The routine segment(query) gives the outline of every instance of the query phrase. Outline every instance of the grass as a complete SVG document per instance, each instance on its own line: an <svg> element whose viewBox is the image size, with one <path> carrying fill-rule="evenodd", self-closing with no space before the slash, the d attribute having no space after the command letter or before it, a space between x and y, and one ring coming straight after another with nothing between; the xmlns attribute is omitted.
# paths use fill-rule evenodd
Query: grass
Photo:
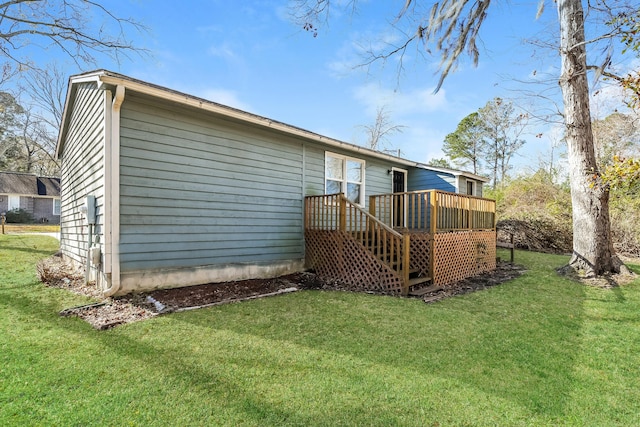
<svg viewBox="0 0 640 427"><path fill-rule="evenodd" d="M530 268L524 276L501 286L428 305L416 300L337 292L306 291L283 296L169 315L100 332L78 319L58 317L59 310L88 300L38 284L34 272L35 260L57 251L57 240L43 236L13 235L0 237L0 425L316 425L499 426L536 425L640 425L640 281L611 290L584 287L555 276L554 269L568 260L564 257L517 251L516 260Z"/></svg>

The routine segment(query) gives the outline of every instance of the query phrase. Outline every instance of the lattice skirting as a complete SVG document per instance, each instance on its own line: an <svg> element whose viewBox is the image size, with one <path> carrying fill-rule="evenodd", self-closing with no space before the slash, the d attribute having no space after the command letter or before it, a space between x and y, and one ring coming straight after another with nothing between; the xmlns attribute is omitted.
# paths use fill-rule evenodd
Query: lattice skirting
<svg viewBox="0 0 640 427"><path fill-rule="evenodd" d="M474 276L483 272L490 271L496 268L496 236L494 231L459 231L448 233L438 233L435 237L435 270L433 276L433 283L439 285L448 285L468 277Z"/></svg>
<svg viewBox="0 0 640 427"><path fill-rule="evenodd" d="M399 274L386 265L376 257L370 253L349 234L345 232L307 229L305 233L306 265L313 268L322 280L335 281L351 287L357 291L367 290L390 294L401 294L403 286L403 281Z"/></svg>
<svg viewBox="0 0 640 427"><path fill-rule="evenodd" d="M430 277L431 238L431 234L421 232L405 231L405 234L410 234L410 270L418 270L418 277Z"/></svg>

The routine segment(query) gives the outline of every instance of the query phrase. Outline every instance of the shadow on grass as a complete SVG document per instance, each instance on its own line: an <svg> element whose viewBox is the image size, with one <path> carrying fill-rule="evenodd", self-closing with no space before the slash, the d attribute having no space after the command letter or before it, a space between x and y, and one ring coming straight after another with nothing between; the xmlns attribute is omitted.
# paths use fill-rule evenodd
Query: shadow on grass
<svg viewBox="0 0 640 427"><path fill-rule="evenodd" d="M0 250L15 251L33 254L44 257L45 256L51 255L51 250L46 250L38 249L37 247L17 246L10 246L0 245Z"/></svg>
<svg viewBox="0 0 640 427"><path fill-rule="evenodd" d="M223 308L224 316L216 315L216 322L211 321L212 311L186 316L174 316L177 320L213 330L228 330L269 340L288 342L318 351L345 355L373 364L381 364L406 372L451 379L498 398L511 401L535 413L555 417L564 415L566 401L571 394L574 364L581 347L580 335L583 316L584 289L567 283L568 289L559 290L521 280L502 288L451 299L435 305L429 305L413 300L342 293L318 292L311 298L300 294ZM294 302L282 304L284 297Z"/></svg>
<svg viewBox="0 0 640 427"><path fill-rule="evenodd" d="M233 414L227 422L238 420L263 421L271 425L316 425L319 421L315 418L304 414L298 410L285 410L261 398L247 379L260 363L259 356L234 358L234 368L240 375L228 375L224 364L194 356L187 346L178 348L174 345L184 339L190 340L188 331L178 332L170 331L147 344L143 339L128 337L127 328L135 328L141 324L134 324L112 330L99 332L91 329L89 325L71 318L62 318L57 315L58 307L56 302L38 298L36 294L7 292L1 292L0 312L18 311L26 318L32 319L31 325L42 324L42 330L55 330L58 337L69 336L80 353L84 340L98 341L105 350L101 357L107 358L112 365L101 369L125 369L133 363L154 375L171 378L171 387L181 387L186 393L193 394L195 390L200 396L199 406L205 411L210 404L209 413L221 412L220 404L224 404L225 410ZM344 414L332 413L324 416L320 424L339 425L344 419ZM155 402L136 401L136 405L167 406L163 398L159 397ZM119 393L130 393L125 384L121 389L112 389L107 392L112 398ZM124 412L122 421L133 422L137 416L126 412L127 408L119 407ZM161 395L163 384L149 384L150 389ZM194 338L204 344L211 334ZM194 414L193 422L199 424L203 420ZM156 319L168 323L167 328L172 328L170 319ZM145 417L143 411L136 410L135 414ZM155 332L162 333L162 329L155 328ZM153 421L162 420L154 415ZM51 290L42 288L45 293ZM30 341L34 337L25 337Z"/></svg>
<svg viewBox="0 0 640 427"><path fill-rule="evenodd" d="M416 300L335 292L310 291L273 298L173 315L104 332L91 331L88 325L57 317L58 305L37 291L1 292L0 307L18 311L75 340L99 342L115 371L135 366L160 378L168 377L170 385L197 395L204 412L225 410L232 414L227 422L242 420L257 423L306 425L372 424L420 424L418 404L427 407L429 398L410 393L436 393L446 397L457 394L451 387L466 386L461 398L473 402L491 395L526 409L519 416L538 414L551 418L562 417L572 392L575 358L580 352L585 292L582 287L556 279L554 271L540 270L497 288L428 305ZM304 411L309 396L320 401L320 406ZM427 380L436 385L436 390L426 390L416 383ZM394 399L405 400L398 404L404 414L389 408ZM340 405L324 409L322 402L340 400ZM165 387L161 382L154 391L156 399ZM363 402L364 396L378 398L377 402ZM269 387L279 390L270 395L264 393ZM127 411L127 405L118 407L118 411ZM116 389L111 394L130 392Z"/></svg>

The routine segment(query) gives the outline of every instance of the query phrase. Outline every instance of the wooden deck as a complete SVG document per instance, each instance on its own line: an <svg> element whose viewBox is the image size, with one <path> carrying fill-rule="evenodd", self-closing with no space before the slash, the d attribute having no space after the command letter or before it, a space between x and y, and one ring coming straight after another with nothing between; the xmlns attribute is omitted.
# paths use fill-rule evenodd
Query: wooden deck
<svg viewBox="0 0 640 427"><path fill-rule="evenodd" d="M496 243L495 224L495 201L434 190L389 194L370 197L369 213L347 200L342 194L305 197L305 239L307 264L325 279L343 282L357 289L406 295L412 291L429 286L441 287L495 268Z"/></svg>

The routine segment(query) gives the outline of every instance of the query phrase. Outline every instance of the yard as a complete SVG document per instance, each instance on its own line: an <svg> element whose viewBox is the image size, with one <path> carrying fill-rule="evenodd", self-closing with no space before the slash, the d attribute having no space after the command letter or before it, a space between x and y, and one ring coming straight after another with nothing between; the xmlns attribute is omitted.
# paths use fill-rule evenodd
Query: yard
<svg viewBox="0 0 640 427"><path fill-rule="evenodd" d="M58 317L59 310L90 301L62 290L47 288L37 282L34 267L37 260L56 252L58 243L54 238L28 235L0 235L0 425L399 425L434 426L463 425L640 425L640 281L608 290L580 285L558 277L553 269L567 261L564 257L517 251L516 260L530 268L523 276L500 286L428 305L419 300L341 292L309 291L157 317L100 332L77 318Z"/></svg>

